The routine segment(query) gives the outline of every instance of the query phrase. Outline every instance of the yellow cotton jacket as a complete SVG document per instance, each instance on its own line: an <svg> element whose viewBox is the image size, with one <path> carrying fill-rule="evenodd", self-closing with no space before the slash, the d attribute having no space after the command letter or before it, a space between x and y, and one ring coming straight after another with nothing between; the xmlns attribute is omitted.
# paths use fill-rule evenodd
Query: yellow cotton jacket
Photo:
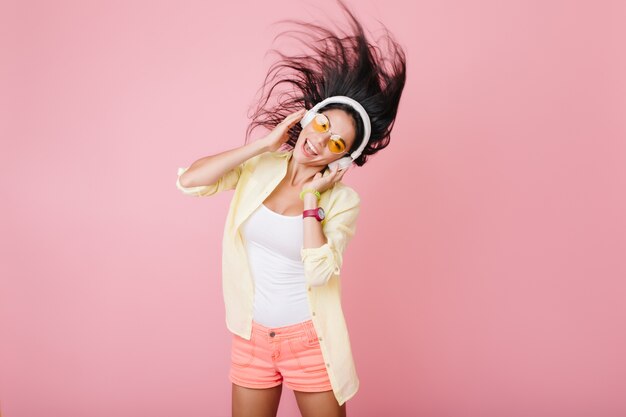
<svg viewBox="0 0 626 417"><path fill-rule="evenodd" d="M356 223L360 208L360 199L355 190L339 182L330 189L322 193L319 205L324 208L326 215L321 224L328 242L317 248L301 248L310 311L335 396L340 405L355 395L360 386L351 349L348 331L341 305L341 289L340 272L343 260L343 252L356 230ZM177 188L187 195L198 196L210 196L226 190L235 190L227 216L223 235L222 280L223 295L225 304L227 329L250 341L253 317L254 283L247 259L247 254L240 226L263 202L272 192L286 175L288 163L294 151L284 151L266 152L251 158L225 174L215 184L184 188L180 183L180 176L190 167L178 168Z"/></svg>

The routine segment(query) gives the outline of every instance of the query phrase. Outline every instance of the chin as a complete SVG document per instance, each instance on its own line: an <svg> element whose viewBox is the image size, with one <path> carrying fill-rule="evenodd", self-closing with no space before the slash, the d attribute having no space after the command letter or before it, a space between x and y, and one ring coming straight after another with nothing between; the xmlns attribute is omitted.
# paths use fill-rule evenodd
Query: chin
<svg viewBox="0 0 626 417"><path fill-rule="evenodd" d="M299 165L312 166L318 167L320 169L326 165L328 163L325 163L321 161L312 161L300 152L296 150L295 149L293 153L291 159L298 163Z"/></svg>
<svg viewBox="0 0 626 417"><path fill-rule="evenodd" d="M295 149L293 150L292 159L294 160L300 164L306 164L306 158L299 150Z"/></svg>

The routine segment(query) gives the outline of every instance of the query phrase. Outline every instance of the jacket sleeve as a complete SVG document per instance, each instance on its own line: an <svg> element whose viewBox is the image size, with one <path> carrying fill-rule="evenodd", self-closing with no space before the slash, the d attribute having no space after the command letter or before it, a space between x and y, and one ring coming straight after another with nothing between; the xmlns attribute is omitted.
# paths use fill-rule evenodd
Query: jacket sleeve
<svg viewBox="0 0 626 417"><path fill-rule="evenodd" d="M195 196L210 196L226 190L234 189L239 181L244 163L227 172L213 184L190 187L183 187L180 183L180 176L190 167L178 168L178 176L176 186L179 190L185 194Z"/></svg>
<svg viewBox="0 0 626 417"><path fill-rule="evenodd" d="M331 206L323 223L323 230L328 242L317 248L302 248L301 253L307 284L313 286L321 286L326 284L332 275L339 275L343 260L343 253L348 243L356 232L356 223L360 209L360 199L357 193L348 188L350 192L337 196L336 203Z"/></svg>

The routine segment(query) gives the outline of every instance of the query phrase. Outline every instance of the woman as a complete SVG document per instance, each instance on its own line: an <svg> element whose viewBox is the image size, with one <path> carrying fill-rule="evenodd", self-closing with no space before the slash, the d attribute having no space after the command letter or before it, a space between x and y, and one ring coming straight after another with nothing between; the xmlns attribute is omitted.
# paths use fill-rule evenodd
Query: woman
<svg viewBox="0 0 626 417"><path fill-rule="evenodd" d="M272 130L266 136L237 148L197 160L187 168L179 168L177 187L187 195L210 196L225 190L235 190L227 217L223 239L222 281L227 327L233 334L229 379L232 383L232 416L276 416L283 382L294 391L302 416L346 416L346 400L356 395L359 385L340 297L340 273L343 252L355 232L360 203L359 194L341 182L349 164L364 165L369 157L387 146L405 81L406 66L404 53L387 31L390 58L384 60L378 48L368 43L361 25L341 1L355 33L339 35L321 26L290 20L309 29L303 42L312 52L297 56L280 55L281 59L271 67L264 84L273 83L252 118L246 137L259 125ZM291 87L277 104L266 106L275 88L284 85Z"/></svg>

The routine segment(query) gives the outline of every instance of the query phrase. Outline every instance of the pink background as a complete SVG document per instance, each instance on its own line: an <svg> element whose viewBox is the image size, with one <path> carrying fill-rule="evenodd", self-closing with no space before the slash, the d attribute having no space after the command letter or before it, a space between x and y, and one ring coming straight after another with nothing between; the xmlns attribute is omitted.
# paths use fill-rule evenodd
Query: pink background
<svg viewBox="0 0 626 417"><path fill-rule="evenodd" d="M351 1L364 25L376 33L378 18L395 34L408 53L408 79L390 146L364 167L349 172L343 181L360 191L363 205L356 236L348 248L343 271L343 301L362 388L346 407L351 416L499 417L626 416L626 309L626 119L625 2L509 1ZM248 110L273 58L264 56L276 31L269 25L281 18L342 19L333 1L200 2L128 1L8 1L0 4L0 162L2 190L0 320L0 407L3 417L76 416L228 416L232 388L228 379L230 335L225 326L220 276L221 236L231 192L205 199L184 196L175 187L176 169L204 156L243 145ZM284 388L279 417L298 416L293 392Z"/></svg>

